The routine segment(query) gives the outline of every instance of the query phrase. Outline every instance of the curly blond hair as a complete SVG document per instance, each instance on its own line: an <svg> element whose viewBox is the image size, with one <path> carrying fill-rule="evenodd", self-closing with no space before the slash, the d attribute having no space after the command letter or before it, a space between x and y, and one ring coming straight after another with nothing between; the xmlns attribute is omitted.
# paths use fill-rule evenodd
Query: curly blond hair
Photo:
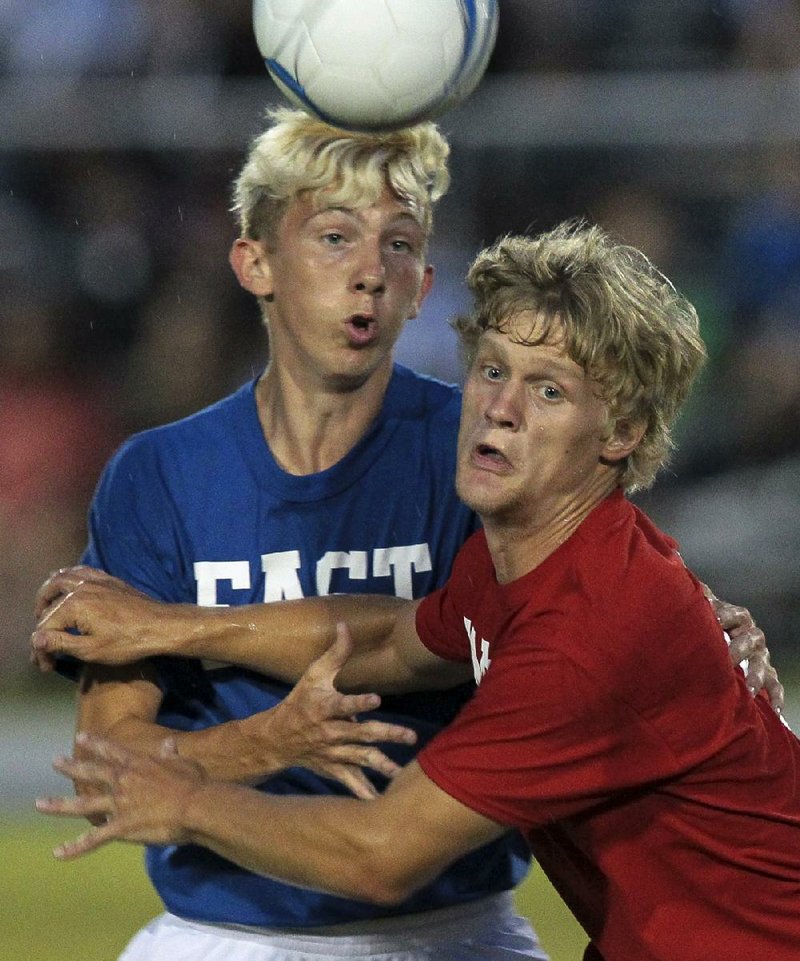
<svg viewBox="0 0 800 961"><path fill-rule="evenodd" d="M706 356L695 309L638 249L616 243L599 227L571 221L538 236L506 236L477 255L466 278L475 302L470 314L454 322L470 361L482 333L488 329L507 332L518 314L529 310L539 315L530 339L521 341L532 345L563 335L567 354L596 382L613 422L624 418L645 427L643 439L621 466L620 484L629 492L650 486L673 449L672 427Z"/></svg>

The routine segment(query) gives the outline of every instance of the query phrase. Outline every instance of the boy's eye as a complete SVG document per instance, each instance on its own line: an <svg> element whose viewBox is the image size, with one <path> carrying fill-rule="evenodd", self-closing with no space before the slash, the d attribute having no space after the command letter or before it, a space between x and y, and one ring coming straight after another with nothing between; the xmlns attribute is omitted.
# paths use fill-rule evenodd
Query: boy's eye
<svg viewBox="0 0 800 961"><path fill-rule="evenodd" d="M502 375L501 370L497 367L493 365L484 365L483 369L484 375L488 380L498 380Z"/></svg>
<svg viewBox="0 0 800 961"><path fill-rule="evenodd" d="M327 243L332 245L336 245L342 242L344 238L342 234L334 231L331 231L324 234L324 238Z"/></svg>
<svg viewBox="0 0 800 961"><path fill-rule="evenodd" d="M552 385L545 385L542 389L542 393L545 398L549 400L555 400L560 399L562 395L560 390L556 387Z"/></svg>

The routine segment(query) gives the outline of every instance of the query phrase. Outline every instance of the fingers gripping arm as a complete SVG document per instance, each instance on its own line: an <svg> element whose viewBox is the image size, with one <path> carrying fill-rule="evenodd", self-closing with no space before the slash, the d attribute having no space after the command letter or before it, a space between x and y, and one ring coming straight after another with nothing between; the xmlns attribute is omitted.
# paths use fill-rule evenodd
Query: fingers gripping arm
<svg viewBox="0 0 800 961"><path fill-rule="evenodd" d="M777 713L781 713L784 705L784 688L778 677L777 672L770 662L770 656L764 633L757 625L748 609L723 601L716 597L707 585L703 585L703 591L711 604L721 626L728 636L730 656L735 664L741 664L746 670L747 685L754 695L763 689L769 698L773 708Z"/></svg>
<svg viewBox="0 0 800 961"><path fill-rule="evenodd" d="M239 722L230 722L198 732L173 731L155 722L162 699L155 672L147 661L121 667L87 665L83 670L78 697L77 729L117 740L135 750L156 756L161 752L165 738L172 737L181 755L199 763L210 776L226 780L253 780L279 768L277 755L267 755L263 742L269 742L265 737L256 741L248 735ZM80 793L85 787L76 782L76 788Z"/></svg>
<svg viewBox="0 0 800 961"><path fill-rule="evenodd" d="M148 759L107 741L83 738L84 759L60 759L55 766L67 776L90 781L97 792L91 799L53 798L39 800L38 809L49 814L105 817L105 823L56 849L56 856L65 859L77 857L116 839L144 843L199 843L251 870L296 884L378 903L397 904L463 854L503 834L505 828L466 807L438 788L415 762L407 766L382 797L367 804L352 798L283 798L263 795L246 788L207 780L198 769L171 755Z"/></svg>
<svg viewBox="0 0 800 961"><path fill-rule="evenodd" d="M152 600L115 578L90 568L80 567L57 572L41 587L36 607L41 617L32 638L32 657L46 671L58 655L70 654L84 661L116 665L160 654L213 659L243 666L292 683L335 641L337 623L347 622L354 638L355 651L341 680L349 689L390 693L448 686L463 680L466 674L429 653L418 641L415 629L416 602L386 596L336 596L227 608L203 608L186 604L166 604Z"/></svg>
<svg viewBox="0 0 800 961"><path fill-rule="evenodd" d="M134 749L158 757L168 736L181 757L196 762L208 776L227 781L253 783L290 766L303 766L342 783L358 797L369 799L377 793L363 769L371 769L391 779L400 768L377 747L378 743L414 744L416 737L414 732L402 726L374 720L358 721L354 716L377 707L381 699L372 694L340 695L334 683L350 652L352 642L343 628L336 644L309 668L296 687L282 703L267 711L196 732L170 731L154 722L162 698L147 663L125 668L87 667L82 686L78 718L78 729L111 736Z"/></svg>

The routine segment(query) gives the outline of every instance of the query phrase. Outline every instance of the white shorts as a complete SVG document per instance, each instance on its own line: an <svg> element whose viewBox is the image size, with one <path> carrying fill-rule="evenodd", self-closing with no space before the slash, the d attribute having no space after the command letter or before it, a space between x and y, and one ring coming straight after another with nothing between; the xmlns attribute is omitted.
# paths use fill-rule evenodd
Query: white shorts
<svg viewBox="0 0 800 961"><path fill-rule="evenodd" d="M531 926L514 911L512 894L504 893L464 905L394 918L324 928L283 930L219 925L188 921L167 913L157 918L135 936L118 961L320 961L346 959L365 961L516 961L523 958L549 961Z"/></svg>

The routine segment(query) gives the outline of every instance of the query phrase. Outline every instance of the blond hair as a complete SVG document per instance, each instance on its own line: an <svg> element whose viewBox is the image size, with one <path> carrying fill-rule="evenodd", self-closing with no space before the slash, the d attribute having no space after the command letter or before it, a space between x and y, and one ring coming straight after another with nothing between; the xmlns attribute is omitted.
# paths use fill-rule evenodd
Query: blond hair
<svg viewBox="0 0 800 961"><path fill-rule="evenodd" d="M302 192L324 193L326 204L360 207L374 203L387 185L414 213L428 235L431 229L433 206L447 190L450 178L448 168L449 145L437 127L429 122L390 132L354 132L337 129L299 110L279 108L269 112L270 126L253 143L245 163L234 185L233 209L242 237L274 243L278 222L292 200Z"/></svg>
<svg viewBox="0 0 800 961"><path fill-rule="evenodd" d="M525 310L538 314L530 339L521 341L532 345L563 336L567 353L596 382L613 422L624 418L645 427L643 438L621 467L620 483L628 492L649 486L673 449L672 426L706 357L696 310L638 249L613 242L599 227L569 221L537 237L507 236L477 255L466 278L475 302L470 315L455 321L470 360L481 335L486 329L508 332L515 317Z"/></svg>

